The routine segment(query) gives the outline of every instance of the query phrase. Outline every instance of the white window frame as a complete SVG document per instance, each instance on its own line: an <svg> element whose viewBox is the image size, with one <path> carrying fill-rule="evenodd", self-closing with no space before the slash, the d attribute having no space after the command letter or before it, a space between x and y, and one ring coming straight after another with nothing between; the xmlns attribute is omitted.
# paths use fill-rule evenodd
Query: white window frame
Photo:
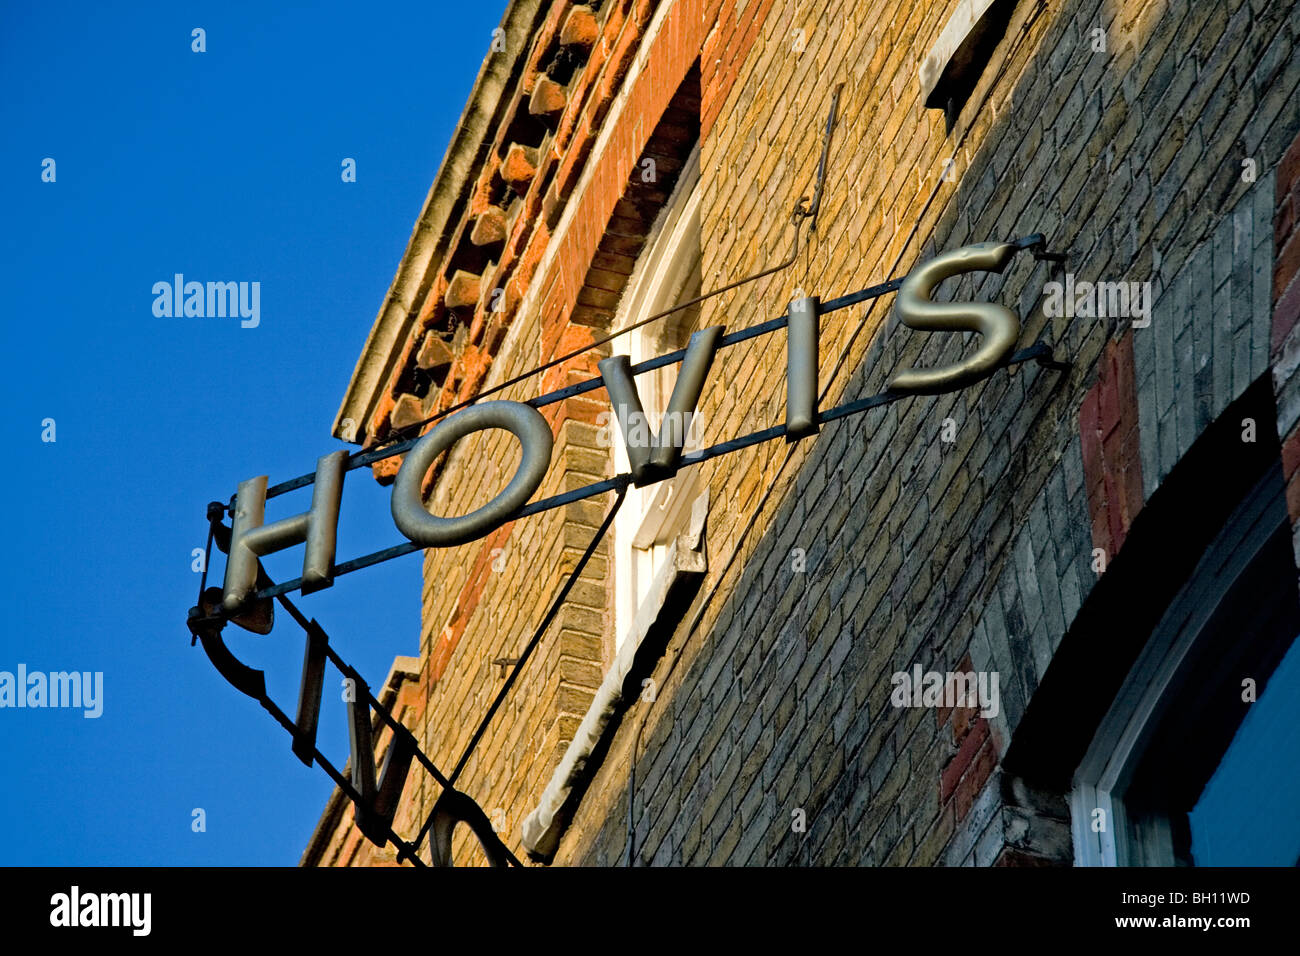
<svg viewBox="0 0 1300 956"><path fill-rule="evenodd" d="M521 824L523 843L532 852L548 858L554 853L565 825L561 813L620 705L641 644L657 623L672 594L707 572L704 538L709 498L697 467L691 467L664 481L641 488L630 487L614 522L612 548L615 591L615 644L613 657L586 713L534 809ZM615 317L613 329L621 329L681 302L689 274L699 261L698 144L685 164L672 195L655 222ZM659 432L659 416L667 404L677 367L669 365L672 375L649 373L635 379L649 423ZM615 350L627 353L633 365L661 353L662 327L657 321L615 340ZM606 421L616 474L630 469L621 433L611 412ZM694 426L687 434L686 451L694 447Z"/></svg>
<svg viewBox="0 0 1300 956"><path fill-rule="evenodd" d="M664 593L659 579L671 570L673 542L689 523L695 502L700 495L698 468L687 468L670 479L642 488L630 487L613 525L615 653L638 631L637 621L657 612ZM700 259L700 229L699 148L697 143L686 162L670 197L656 220L613 321L616 332L680 302ZM678 367L674 365L637 376L635 381L650 425L658 433ZM675 321L671 315L615 339L615 350L627 353L633 366L662 353L663 324ZM611 414L609 424L615 473L625 473L630 469L623 438ZM691 421L685 451L695 448L699 421ZM656 607L645 607L647 601L656 603Z"/></svg>

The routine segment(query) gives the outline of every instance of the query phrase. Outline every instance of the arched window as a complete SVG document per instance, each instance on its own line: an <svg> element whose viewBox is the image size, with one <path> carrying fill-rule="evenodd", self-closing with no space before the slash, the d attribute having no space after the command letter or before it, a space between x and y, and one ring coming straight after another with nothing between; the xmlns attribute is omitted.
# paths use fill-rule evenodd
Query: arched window
<svg viewBox="0 0 1300 956"><path fill-rule="evenodd" d="M1106 866L1296 865L1300 857L1300 641L1300 591L1279 446L1274 429L1242 425L1277 420L1270 374L1253 383L1199 435L1135 516L1122 548L1101 572L1036 687L1003 757L1003 773L1020 783L1004 797L1020 814L1041 815L1044 824L1037 836L1017 837L1019 851L1064 862L1049 836L1062 813L1068 815L1074 865Z"/></svg>
<svg viewBox="0 0 1300 956"><path fill-rule="evenodd" d="M1280 468L1272 468L1240 503L1166 610L1122 684L1075 773L1070 799L1076 865L1252 865L1293 866L1300 862L1300 684L1300 609L1297 605L1295 563Z"/></svg>

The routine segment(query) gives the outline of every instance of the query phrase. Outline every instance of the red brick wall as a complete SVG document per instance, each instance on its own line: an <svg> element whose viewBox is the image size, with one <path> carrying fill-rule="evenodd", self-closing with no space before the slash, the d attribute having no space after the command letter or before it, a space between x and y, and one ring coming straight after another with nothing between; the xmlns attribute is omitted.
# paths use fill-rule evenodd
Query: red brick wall
<svg viewBox="0 0 1300 956"><path fill-rule="evenodd" d="M1275 256L1272 288L1274 305L1271 341L1271 358L1275 368L1289 365L1286 358L1288 342L1300 320L1300 228L1296 227L1300 214L1300 136L1290 146L1277 170L1274 238L1275 242ZM1300 427L1292 427L1282 438L1282 449L1284 476L1287 482L1287 500L1289 513L1294 522L1300 519ZM1298 387L1292 378L1275 375L1275 386L1279 393Z"/></svg>
<svg viewBox="0 0 1300 956"><path fill-rule="evenodd" d="M1108 562L1120 550L1134 518L1144 503L1139 437L1138 410L1131 331L1119 339L1108 343L1100 360L1098 381L1087 393L1080 410L1079 419L1085 479L1091 516L1094 547L1102 549Z"/></svg>
<svg viewBox="0 0 1300 956"><path fill-rule="evenodd" d="M959 823L966 818L977 796L991 777L998 764L1001 748L987 718L980 715L978 706L940 709L938 716L940 730L946 725L950 725L955 754L943 768L940 779L940 801L946 815L951 810L953 823ZM975 670L968 654L959 663L955 671L966 673Z"/></svg>
<svg viewBox="0 0 1300 956"><path fill-rule="evenodd" d="M671 7L659 34L654 39L646 65L630 92L629 99L612 130L606 148L595 160L593 180L577 206L574 224L561 241L557 267L542 310L544 321L572 313L605 228L627 188L628 180L657 123L698 57L701 70L701 138L705 137L735 81L739 64L745 59L772 2L749 3L738 13L736 0L686 0Z"/></svg>

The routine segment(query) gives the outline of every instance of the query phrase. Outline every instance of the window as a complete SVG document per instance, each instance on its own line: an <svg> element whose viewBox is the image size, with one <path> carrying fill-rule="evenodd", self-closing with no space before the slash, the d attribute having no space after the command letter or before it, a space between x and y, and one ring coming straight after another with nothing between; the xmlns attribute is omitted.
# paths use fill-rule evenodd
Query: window
<svg viewBox="0 0 1300 956"><path fill-rule="evenodd" d="M1300 606L1297 599L1296 571L1280 469L1274 469L1241 502L1164 614L1123 683L1076 772L1070 798L1076 865L1299 865L1300 856L1300 728L1293 718L1300 706Z"/></svg>
<svg viewBox="0 0 1300 956"><path fill-rule="evenodd" d="M1003 37L1017 0L960 0L918 69L923 101L927 108L944 109L949 131L967 99L973 91L994 50Z"/></svg>
<svg viewBox="0 0 1300 956"><path fill-rule="evenodd" d="M666 575L672 575L676 536L686 530L700 494L698 468L687 468L668 480L642 488L630 487L613 527L616 650L637 631L636 621L657 609L644 607L647 600L662 600ZM640 257L615 319L615 328L623 328L701 294L698 145L690 155ZM684 348L699 322L699 306L693 306L642 327L615 341L615 349L627 352L633 365L658 355ZM636 376L635 380L650 428L658 435L679 367L675 364ZM629 465L621 434L612 443L616 473L626 473ZM695 419L684 425L687 452L697 446Z"/></svg>

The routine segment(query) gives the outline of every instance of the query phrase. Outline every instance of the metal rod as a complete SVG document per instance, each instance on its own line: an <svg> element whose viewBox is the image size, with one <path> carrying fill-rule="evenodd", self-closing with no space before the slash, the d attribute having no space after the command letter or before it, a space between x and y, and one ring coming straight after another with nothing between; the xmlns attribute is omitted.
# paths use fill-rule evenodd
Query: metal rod
<svg viewBox="0 0 1300 956"><path fill-rule="evenodd" d="M831 140L836 121L840 95L844 84L840 83L834 89L824 135L823 146L818 165L817 183L813 199L809 206L804 209L802 197L796 208L795 215L801 218L811 218L810 232L816 230L816 218L820 209Z"/></svg>
<svg viewBox="0 0 1300 956"><path fill-rule="evenodd" d="M410 733L409 729L394 717L391 713L370 690L368 685L357 670L341 658L326 639L325 652L327 658L343 676L352 678L356 687L364 691L370 705L380 716L383 721L396 733ZM312 624L287 596L283 592L273 595L281 603L304 631L310 633ZM416 746L415 754L416 758L439 784L445 787L451 786L447 779L432 761ZM266 590L274 590L282 585L276 585Z"/></svg>
<svg viewBox="0 0 1300 956"><path fill-rule="evenodd" d="M340 657L329 644L328 636L316 621L308 619L290 599L279 593L277 598L293 620L306 632L309 640L315 635L321 640L325 657L364 694L364 723L369 732L372 708L395 734L389 748L402 747L428 771L445 791L454 792L452 785L423 751L415 737L374 695L358 671ZM275 702L266 691L262 673L235 662L255 677L255 681L233 682L236 687L255 699L293 738L295 752L310 766L311 762L318 763L344 795L360 810L373 815L375 808L362 789L342 774L322 753L313 738L309 740L300 733L301 728ZM391 841L397 849L397 862L408 860L419 866L427 866L418 856L419 845L434 817L431 813L415 842L407 842L395 831L390 820L380 817L378 826L371 820L363 832L379 846ZM222 614L204 616L201 626L194 621L192 611L191 630L196 639L203 634L205 650L211 658L214 652L208 640L213 637L218 647L225 649L218 636L226 621ZM562 603L601 538L606 533L616 507L594 537L588 550L560 594L544 628ZM475 741L484 731L526 658L526 653L519 661L511 680L483 720ZM511 850L496 838L496 846L509 864L517 867L523 866ZM357 758L374 757L372 748L366 745L355 754ZM469 756L467 750L458 771ZM229 681L231 676L218 665ZM528 650L540 639L540 633Z"/></svg>
<svg viewBox="0 0 1300 956"><path fill-rule="evenodd" d="M343 774L339 772L318 748L314 748L313 758L340 789L356 806L362 803L360 795ZM426 865L415 855L418 851L418 845L409 843L401 838L389 825L385 836L399 849L399 859L411 859L422 867ZM263 695L258 701L278 723L292 735L295 731L295 725L269 696Z"/></svg>
<svg viewBox="0 0 1300 956"><path fill-rule="evenodd" d="M895 277L885 282L820 303L820 314L837 311L898 290L906 277ZM406 452L415 445L419 437L404 440L397 444L355 453L348 458L343 470L351 471ZM525 401L530 407L539 408L602 388L604 384L603 377L596 377ZM726 334L718 342L718 348L728 347L787 327L788 315L784 315ZM631 367L631 372L635 376L681 361L686 354L682 349L646 360ZM315 479L315 471L277 484L267 489L265 498L269 499L312 484ZM449 414L463 406L458 406L441 414ZM227 508L233 507L233 500Z"/></svg>
<svg viewBox="0 0 1300 956"><path fill-rule="evenodd" d="M626 326L573 351L513 377L470 398L446 408L423 420L406 426L384 440L382 448L351 455L344 470L361 467L405 451L415 439L399 437L412 430L418 431L427 425L534 376L564 363L627 333L741 286L784 270L794 263L798 256L801 225L804 219L811 218L814 229L822 198L830 146L836 121L842 83L835 88L826 124L813 201L806 207L806 196L797 201L791 214L794 238L789 257L773 266L685 301ZM273 486L265 493L268 499L311 483L315 476L304 475ZM600 386L600 378L595 380L583 392ZM633 375L648 370L637 365L633 370ZM829 304L822 311L830 311Z"/></svg>
<svg viewBox="0 0 1300 956"><path fill-rule="evenodd" d="M513 669L485 714L452 773L449 781L443 785L450 790L473 753L490 723L510 691L531 654L544 635L583 570L611 525L625 498L626 483L618 490L618 496L558 594L522 652L515 660ZM432 810L412 843L418 850L433 823L434 815ZM521 865L515 860L515 865Z"/></svg>
<svg viewBox="0 0 1300 956"><path fill-rule="evenodd" d="M612 491L622 492L632 480L631 474L622 474L528 504L514 513L507 521L513 521ZM786 427L782 424L728 440L701 450L682 455L678 469L702 463L728 453L786 436ZM886 391L821 412L817 418L819 424L832 421L915 395ZM420 546L409 541L336 565L334 572L335 578L385 561L421 550ZM1051 349L1044 343L1038 343L1016 353L999 367L1006 368L1032 361L1057 371L1071 368L1069 364L1051 359ZM253 597L257 600L278 596L300 589L303 579L297 578L258 591Z"/></svg>
<svg viewBox="0 0 1300 956"><path fill-rule="evenodd" d="M814 197L810 205L805 208L806 196L796 202L791 214L791 224L795 231L790 257L778 264L685 301L626 326L585 346L514 377L425 419L398 430L398 434L420 429L443 417L474 403L487 396L498 393L539 373L562 364L631 331L741 286L784 270L794 263L798 257L800 230L803 219L810 218L814 229L823 194L830 147L837 116L838 104L843 83L839 83L834 90L823 137L823 144L817 172ZM395 440L390 435L385 444Z"/></svg>

